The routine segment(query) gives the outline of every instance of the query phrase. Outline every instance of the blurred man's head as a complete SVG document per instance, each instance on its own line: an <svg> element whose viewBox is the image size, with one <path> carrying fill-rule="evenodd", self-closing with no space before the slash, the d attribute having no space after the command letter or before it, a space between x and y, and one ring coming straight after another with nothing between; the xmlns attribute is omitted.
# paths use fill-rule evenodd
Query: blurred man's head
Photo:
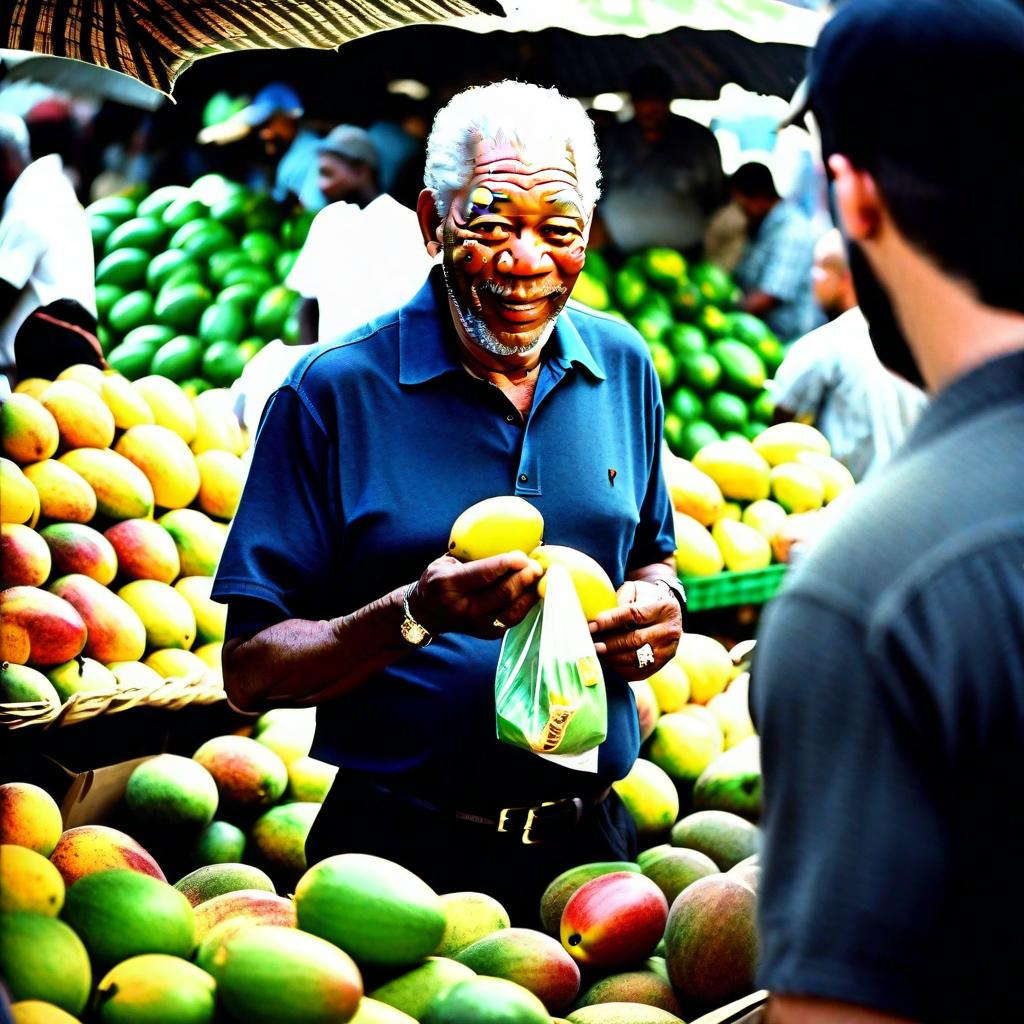
<svg viewBox="0 0 1024 1024"><path fill-rule="evenodd" d="M780 199L770 170L766 165L756 162L748 162L737 169L730 179L730 188L733 201L742 209L752 228L757 228Z"/></svg>
<svg viewBox="0 0 1024 1024"><path fill-rule="evenodd" d="M856 294L843 240L839 229L832 229L822 236L815 246L812 278L814 298L830 321L857 305Z"/></svg>
<svg viewBox="0 0 1024 1024"><path fill-rule="evenodd" d="M646 133L658 133L663 129L670 116L670 104L674 92L671 77L660 67L653 65L640 68L629 80L629 90L634 111L635 121Z"/></svg>
<svg viewBox="0 0 1024 1024"><path fill-rule="evenodd" d="M377 182L378 154L371 138L365 130L351 125L339 125L330 132L319 146L318 157L318 186L328 203L350 201L364 205L379 193Z"/></svg>
<svg viewBox="0 0 1024 1024"><path fill-rule="evenodd" d="M872 339L884 363L903 375L919 381L918 369L894 317L890 297L898 305L908 297L900 287L909 259L923 261L985 306L1024 313L1024 291L1020 286L1019 262L1013 255L1024 232L1024 140L1019 129L1021 97L1024 93L1024 9L1009 0L849 0L824 29L810 59L807 100L819 129L836 201L850 245L849 257L859 301L871 326Z"/></svg>
<svg viewBox="0 0 1024 1024"><path fill-rule="evenodd" d="M227 124L237 124L244 129L256 130L268 157L278 158L290 147L298 132L303 109L300 98L293 88L283 83L270 83L258 92L252 102L231 118Z"/></svg>

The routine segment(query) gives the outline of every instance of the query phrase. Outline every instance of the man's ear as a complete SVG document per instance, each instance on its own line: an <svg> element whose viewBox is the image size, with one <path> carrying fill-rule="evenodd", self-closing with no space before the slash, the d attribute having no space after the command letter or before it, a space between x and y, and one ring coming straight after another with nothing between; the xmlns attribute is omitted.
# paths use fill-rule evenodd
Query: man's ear
<svg viewBox="0 0 1024 1024"><path fill-rule="evenodd" d="M833 176L835 200L848 237L854 242L870 241L877 236L885 214L885 206L871 173L855 167L843 154L833 154L827 162Z"/></svg>
<svg viewBox="0 0 1024 1024"><path fill-rule="evenodd" d="M428 254L434 258L441 250L441 220L438 214L433 194L429 189L423 189L418 196L416 210L422 237L427 249Z"/></svg>

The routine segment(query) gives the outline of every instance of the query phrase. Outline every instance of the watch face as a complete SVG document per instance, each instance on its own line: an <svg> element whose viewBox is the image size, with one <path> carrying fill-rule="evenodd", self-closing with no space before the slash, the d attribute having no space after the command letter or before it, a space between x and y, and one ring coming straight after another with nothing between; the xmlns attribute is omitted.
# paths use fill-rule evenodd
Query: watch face
<svg viewBox="0 0 1024 1024"><path fill-rule="evenodd" d="M410 619L405 619L401 625L401 634L406 641L417 646L425 646L430 641L430 634L421 625Z"/></svg>

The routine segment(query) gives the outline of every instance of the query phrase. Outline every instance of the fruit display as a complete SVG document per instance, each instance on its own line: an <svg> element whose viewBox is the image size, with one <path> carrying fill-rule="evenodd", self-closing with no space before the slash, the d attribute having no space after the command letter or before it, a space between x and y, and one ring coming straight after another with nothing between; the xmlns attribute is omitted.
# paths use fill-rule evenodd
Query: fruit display
<svg viewBox="0 0 1024 1024"><path fill-rule="evenodd" d="M174 380L191 396L209 388L230 387L248 360L268 342L280 338L292 344L298 340L297 295L283 284L307 235L312 215L300 210L288 211L261 194L217 175L204 175L191 186L164 186L147 195L114 195L95 200L88 208L96 259L98 337L110 365L131 381L153 373Z"/></svg>
<svg viewBox="0 0 1024 1024"><path fill-rule="evenodd" d="M689 461L665 452L664 471L675 513L677 569L682 577L706 577L722 572L746 572L788 561L790 543L799 533L799 521L833 504L856 485L847 467L832 457L828 440L812 426L791 421L766 428L752 440L737 438L708 442Z"/></svg>
<svg viewBox="0 0 1024 1024"><path fill-rule="evenodd" d="M653 248L628 256L621 266L613 269L599 252L591 252L573 291L574 300L632 323L647 342L662 389L665 408L664 436L672 452L686 460L711 441L736 438L753 439L771 422L774 408L764 382L773 376L783 357L783 347L762 320L737 308L739 291L727 273L707 261L690 266L682 255L669 248Z"/></svg>
<svg viewBox="0 0 1024 1024"><path fill-rule="evenodd" d="M366 854L341 854L307 865L303 844L337 769L311 757L313 710L271 710L237 733L208 739L189 757L163 753L135 766L111 822L62 829L60 811L48 792L23 782L0 785L0 966L11 991L13 1021L160 1022L165 1024L223 1022L399 1024L523 1024L690 1021L755 990L760 784L756 738L746 708L746 675L722 645L710 638L688 634L675 659L647 681L633 683L645 746L632 772L614 786L638 825L641 852L635 862L582 863L553 878L540 898L536 921L513 924L501 904L486 892L437 893L401 864Z"/></svg>
<svg viewBox="0 0 1024 1024"><path fill-rule="evenodd" d="M132 382L116 371L78 365L62 371L56 380L25 379L0 409L0 471L2 475L0 601L2 611L0 705L35 702L52 712L80 694L157 688L167 678L217 680L227 607L211 600L212 580L244 480L248 439L223 401L227 392L211 390L193 397L166 377L148 375Z"/></svg>

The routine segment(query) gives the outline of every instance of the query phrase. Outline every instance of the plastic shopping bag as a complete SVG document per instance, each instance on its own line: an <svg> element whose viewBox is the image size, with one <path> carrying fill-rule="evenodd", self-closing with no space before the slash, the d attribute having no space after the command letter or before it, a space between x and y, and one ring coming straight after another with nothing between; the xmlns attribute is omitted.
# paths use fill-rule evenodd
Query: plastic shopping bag
<svg viewBox="0 0 1024 1024"><path fill-rule="evenodd" d="M497 736L500 740L544 755L574 755L593 750L607 737L607 707L603 674L583 611L567 570L557 564L548 569L546 594L521 623L506 632L501 648L495 680Z"/></svg>

